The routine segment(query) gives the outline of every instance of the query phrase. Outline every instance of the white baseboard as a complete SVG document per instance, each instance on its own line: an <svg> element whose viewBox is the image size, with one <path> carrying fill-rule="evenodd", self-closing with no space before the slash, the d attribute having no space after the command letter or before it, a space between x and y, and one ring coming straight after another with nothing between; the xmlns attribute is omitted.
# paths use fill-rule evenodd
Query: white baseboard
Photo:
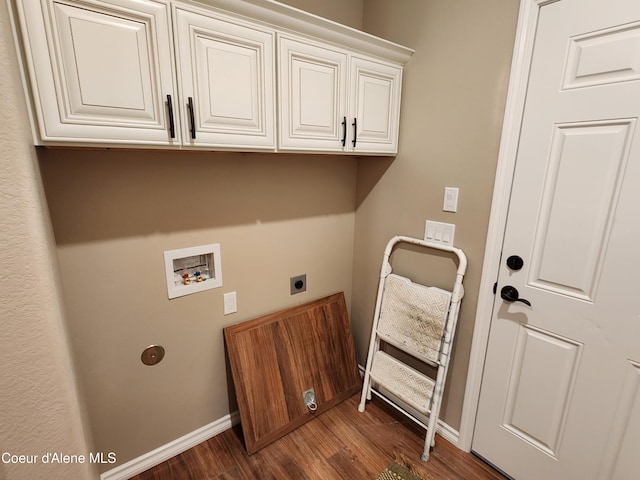
<svg viewBox="0 0 640 480"><path fill-rule="evenodd" d="M196 445L213 437L231 428L235 425L239 423L239 415L237 411L185 435L154 450L101 474L100 480L126 480L147 470L191 448Z"/></svg>
<svg viewBox="0 0 640 480"><path fill-rule="evenodd" d="M459 432L441 420L438 420L436 432L442 436L445 439L454 445L459 447Z"/></svg>

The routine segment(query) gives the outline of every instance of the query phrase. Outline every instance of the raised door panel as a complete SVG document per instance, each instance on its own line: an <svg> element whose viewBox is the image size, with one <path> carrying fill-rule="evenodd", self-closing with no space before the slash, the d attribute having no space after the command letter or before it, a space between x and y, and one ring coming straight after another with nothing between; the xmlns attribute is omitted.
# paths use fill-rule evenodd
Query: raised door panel
<svg viewBox="0 0 640 480"><path fill-rule="evenodd" d="M28 28L23 27L36 108L38 112L40 138L46 142L131 143L170 144L179 140L171 138L172 122L169 105L175 97L173 75L169 10L166 3L157 1L114 0L107 4L102 2L90 3L74 0L24 1L19 5L22 21L28 23Z"/></svg>
<svg viewBox="0 0 640 480"><path fill-rule="evenodd" d="M346 93L347 55L343 52L285 37L279 37L279 84L280 88L279 137L279 150L338 151L343 151L346 143Z"/></svg>
<svg viewBox="0 0 640 480"><path fill-rule="evenodd" d="M181 100L180 109L187 121L183 122L183 137L186 145L250 149L275 149L274 86L274 33L217 15L215 19L202 10L186 10L181 7L175 9L177 50L180 79Z"/></svg>
<svg viewBox="0 0 640 480"><path fill-rule="evenodd" d="M401 89L402 69L396 66L354 56L351 60L350 79L351 90L350 97L350 107L351 135L355 135L355 142L353 136L348 146L356 152L363 153L397 153Z"/></svg>

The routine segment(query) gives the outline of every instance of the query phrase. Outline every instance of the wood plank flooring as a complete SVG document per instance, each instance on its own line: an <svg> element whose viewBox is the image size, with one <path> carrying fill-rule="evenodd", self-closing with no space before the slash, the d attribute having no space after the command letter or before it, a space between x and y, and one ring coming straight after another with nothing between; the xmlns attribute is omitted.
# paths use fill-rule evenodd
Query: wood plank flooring
<svg viewBox="0 0 640 480"><path fill-rule="evenodd" d="M359 395L355 395L347 400L249 457L245 449L240 425L206 441L133 478L132 480L248 480L258 479L325 480L374 480L384 468L400 454L416 466L436 479L459 480L502 480L506 478L474 456L463 452L447 441L438 436L429 462L423 464L420 460L424 438L423 430L377 398L368 404L365 414L357 412Z"/></svg>

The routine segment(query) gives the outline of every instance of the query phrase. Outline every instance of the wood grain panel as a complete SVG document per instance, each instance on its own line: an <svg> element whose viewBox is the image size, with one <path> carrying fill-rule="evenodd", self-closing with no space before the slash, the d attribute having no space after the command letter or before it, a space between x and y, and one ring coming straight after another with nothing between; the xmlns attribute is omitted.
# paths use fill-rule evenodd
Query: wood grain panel
<svg viewBox="0 0 640 480"><path fill-rule="evenodd" d="M313 417L321 414L359 391L361 383L343 292L328 297L225 328L224 332L247 451L251 454L302 425ZM303 392L311 388L315 390L318 409L311 413L304 404Z"/></svg>

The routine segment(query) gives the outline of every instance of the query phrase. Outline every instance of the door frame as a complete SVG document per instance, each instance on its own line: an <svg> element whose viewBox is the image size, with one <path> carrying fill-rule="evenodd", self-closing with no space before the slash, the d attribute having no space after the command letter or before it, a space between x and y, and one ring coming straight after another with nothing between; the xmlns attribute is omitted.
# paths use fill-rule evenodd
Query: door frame
<svg viewBox="0 0 640 480"><path fill-rule="evenodd" d="M561 0L520 0L520 5L500 146L484 257L471 348L458 442L458 447L468 452L471 450L487 348L495 298L493 287L497 280L515 167L533 50L540 9L544 6Z"/></svg>

